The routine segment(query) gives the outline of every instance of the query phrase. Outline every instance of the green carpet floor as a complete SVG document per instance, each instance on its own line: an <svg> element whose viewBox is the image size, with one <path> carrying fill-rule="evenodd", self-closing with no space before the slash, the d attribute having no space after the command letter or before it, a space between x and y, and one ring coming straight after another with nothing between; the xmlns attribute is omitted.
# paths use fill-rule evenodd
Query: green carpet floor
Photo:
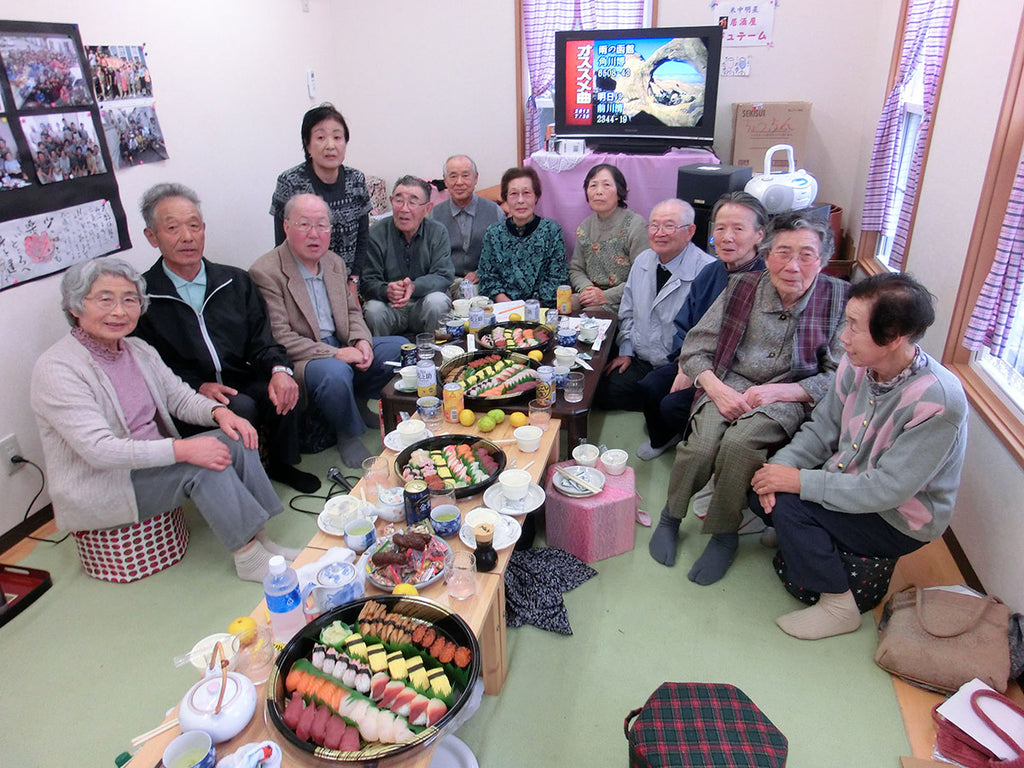
<svg viewBox="0 0 1024 768"><path fill-rule="evenodd" d="M665 569L646 553L650 530L638 526L634 551L593 564L599 575L565 596L574 635L565 637L530 627L508 630L509 676L500 697L485 696L480 710L457 734L474 752L483 768L542 766L623 766L628 763L622 720L663 681L727 682L743 689L789 739L790 768L893 766L910 750L889 676L871 662L877 638L869 615L857 633L818 642L792 640L775 627L773 618L800 605L785 593L770 567L771 554L754 536L744 537L734 566L721 582L706 588L688 582L685 573L705 543L689 518L677 566ZM22 564L51 571L53 588L0 631L0 764L13 767L110 766L132 737L157 725L196 679L192 668L175 669L170 661L204 635L223 630L236 615L247 614L262 596L261 586L236 579L232 562L194 511L188 513L192 541L181 563L132 585L110 585L84 576L70 539L58 545L40 544ZM596 414L591 421L592 440L633 452L643 438L641 418L636 414ZM647 463L631 458L644 506L656 518L664 501L672 454ZM316 530L314 516L289 511L270 522L270 530L284 545L303 546ZM338 458L333 450L304 458L303 467L321 476ZM370 434L365 444L379 450L379 442Z"/></svg>

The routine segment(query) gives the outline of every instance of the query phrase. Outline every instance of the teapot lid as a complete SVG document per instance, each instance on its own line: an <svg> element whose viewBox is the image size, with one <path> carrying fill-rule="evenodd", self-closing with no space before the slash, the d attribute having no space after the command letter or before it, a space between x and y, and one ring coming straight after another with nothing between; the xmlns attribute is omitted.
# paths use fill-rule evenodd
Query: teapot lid
<svg viewBox="0 0 1024 768"><path fill-rule="evenodd" d="M221 692L222 678L219 673L205 678L194 685L186 699L185 703L195 714L208 715L214 715ZM220 706L222 711L230 709L233 703L240 697L242 688L240 684L236 673L228 673L223 683L224 687L224 696Z"/></svg>

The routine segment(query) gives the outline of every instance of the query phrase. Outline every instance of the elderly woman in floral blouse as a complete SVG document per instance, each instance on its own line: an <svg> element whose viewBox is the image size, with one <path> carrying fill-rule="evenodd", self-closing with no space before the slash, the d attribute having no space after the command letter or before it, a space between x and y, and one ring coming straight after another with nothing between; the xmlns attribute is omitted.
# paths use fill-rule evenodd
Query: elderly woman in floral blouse
<svg viewBox="0 0 1024 768"><path fill-rule="evenodd" d="M535 208L541 193L540 180L535 170L527 166L506 170L501 180L501 197L510 214L508 219L491 225L485 232L478 269L481 293L499 301L535 299L548 306L554 304L557 287L568 280L567 266L563 234L560 225L551 219L535 216Z"/></svg>
<svg viewBox="0 0 1024 768"><path fill-rule="evenodd" d="M577 240L569 266L569 277L574 292L573 309L606 309L617 313L626 280L635 257L648 246L645 218L625 208L628 190L624 176L618 168L609 164L597 164L587 173L583 186L590 206L594 213L583 221L577 229Z"/></svg>

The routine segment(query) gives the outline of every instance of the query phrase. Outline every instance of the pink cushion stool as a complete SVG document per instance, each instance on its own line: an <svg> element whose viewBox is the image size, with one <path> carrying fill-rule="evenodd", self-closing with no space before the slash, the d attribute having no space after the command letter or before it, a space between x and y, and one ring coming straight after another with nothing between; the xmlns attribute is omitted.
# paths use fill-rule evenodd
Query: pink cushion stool
<svg viewBox="0 0 1024 768"><path fill-rule="evenodd" d="M635 535L635 523L639 500L635 487L635 477L633 469L627 466L623 474L617 476L606 473L606 483L601 492L592 496L580 498L565 496L553 487L554 466L570 466L576 462L566 461L548 468L545 485L546 499L546 535L548 546L565 550L586 562L593 562L633 550Z"/></svg>
<svg viewBox="0 0 1024 768"><path fill-rule="evenodd" d="M189 541L189 532L180 506L136 524L107 529L73 532L83 570L91 577L109 582L128 583L147 577L180 561L184 555Z"/></svg>

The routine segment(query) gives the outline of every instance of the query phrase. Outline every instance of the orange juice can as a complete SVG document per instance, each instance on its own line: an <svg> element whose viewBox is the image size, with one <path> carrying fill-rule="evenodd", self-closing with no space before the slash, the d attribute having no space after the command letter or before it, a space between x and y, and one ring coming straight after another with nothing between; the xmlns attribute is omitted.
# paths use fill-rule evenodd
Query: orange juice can
<svg viewBox="0 0 1024 768"><path fill-rule="evenodd" d="M457 423L459 419L459 414L464 408L464 388L462 384L457 382L444 384L443 391L443 406L444 416L447 421L453 423Z"/></svg>
<svg viewBox="0 0 1024 768"><path fill-rule="evenodd" d="M557 287L556 296L556 305L559 315L564 316L571 314L572 310L572 290L570 285L561 285Z"/></svg>

